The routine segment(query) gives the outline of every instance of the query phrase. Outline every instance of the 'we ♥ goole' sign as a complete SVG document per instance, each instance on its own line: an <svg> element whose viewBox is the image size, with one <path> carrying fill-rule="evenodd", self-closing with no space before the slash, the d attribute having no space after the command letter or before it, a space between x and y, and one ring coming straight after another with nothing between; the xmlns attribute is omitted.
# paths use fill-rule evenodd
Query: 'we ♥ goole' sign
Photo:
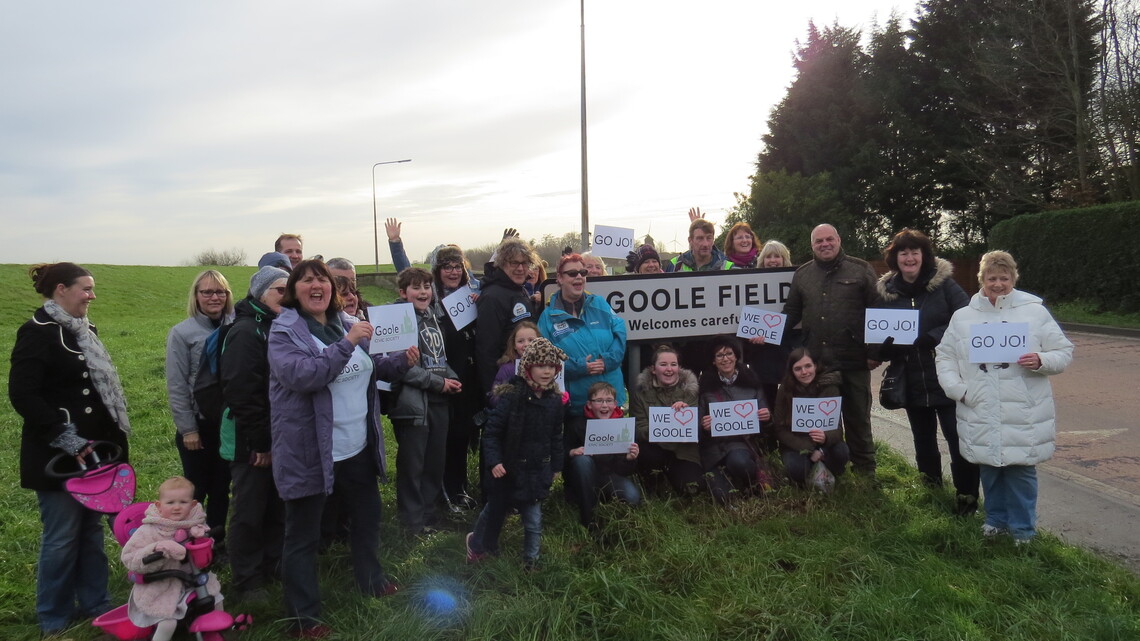
<svg viewBox="0 0 1140 641"><path fill-rule="evenodd" d="M745 434L758 434L760 430L760 422L757 414L759 405L755 399L750 400L715 402L709 404L709 413L712 418L710 431L712 436L716 437L731 436Z"/></svg>
<svg viewBox="0 0 1140 641"><path fill-rule="evenodd" d="M696 407L687 407L674 411L672 407L649 407L649 442L698 442L699 436L697 429L699 421Z"/></svg>
<svg viewBox="0 0 1140 641"><path fill-rule="evenodd" d="M842 397L803 398L793 397L792 432L806 432L812 429L819 429L825 431L837 429L840 422Z"/></svg>
<svg viewBox="0 0 1140 641"><path fill-rule="evenodd" d="M766 343L773 344L781 344L787 317L783 313L770 312L758 307L743 306L740 313L740 322L736 335L738 337L748 339L763 337Z"/></svg>

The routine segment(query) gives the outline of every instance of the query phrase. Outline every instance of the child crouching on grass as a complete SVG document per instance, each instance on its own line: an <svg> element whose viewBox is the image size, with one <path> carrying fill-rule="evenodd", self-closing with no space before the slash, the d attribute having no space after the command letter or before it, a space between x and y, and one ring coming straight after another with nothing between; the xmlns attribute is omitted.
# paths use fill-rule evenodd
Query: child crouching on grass
<svg viewBox="0 0 1140 641"><path fill-rule="evenodd" d="M496 390L500 399L485 427L483 437L483 463L490 470L491 478L486 489L486 505L477 520L473 531L465 536L468 563L477 562L488 554L499 554L499 535L508 512L513 507L518 509L524 529L523 561L526 568L532 570L537 567L542 527L541 501L547 496L555 476L561 472L563 462L562 435L568 396L558 390L555 379L567 355L546 339L538 337L527 346L519 366L520 375L513 377L505 387Z"/></svg>
<svg viewBox="0 0 1140 641"><path fill-rule="evenodd" d="M141 525L131 536L122 550L121 559L127 569L134 572L147 573L163 570L189 570L186 548L175 538L181 530L190 538L201 538L207 535L205 510L193 499L194 485L188 480L177 475L160 484L158 500L147 508ZM156 641L167 641L172 638L178 622L186 615L186 597L189 590L179 579L169 578L158 581L133 585L128 603L128 615L132 623L139 627L157 626L151 640ZM214 596L217 611L222 609L219 582L211 571L206 586L210 594ZM160 559L147 563L143 559L155 552L163 554Z"/></svg>

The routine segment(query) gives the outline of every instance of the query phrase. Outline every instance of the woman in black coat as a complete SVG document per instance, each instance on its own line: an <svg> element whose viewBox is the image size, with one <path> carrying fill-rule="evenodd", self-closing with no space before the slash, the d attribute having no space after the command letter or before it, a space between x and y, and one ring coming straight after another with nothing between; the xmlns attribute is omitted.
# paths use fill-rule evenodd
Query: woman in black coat
<svg viewBox="0 0 1140 641"><path fill-rule="evenodd" d="M63 489L62 481L45 474L45 467L54 456L62 452L76 459L59 472L73 471L90 450L89 441L109 441L122 448L125 461L130 427L122 386L110 358L87 317L88 306L95 299L94 280L89 271L70 262L33 266L29 272L37 291L47 300L18 331L10 362L9 395L13 407L24 419L21 439L20 462L21 487L36 491L43 530L37 572L36 614L44 635L59 633L77 618L90 618L109 610L108 565L104 550L104 531L100 513L87 509Z"/></svg>
<svg viewBox="0 0 1140 641"><path fill-rule="evenodd" d="M917 466L927 483L933 486L942 486L942 470L936 429L940 422L951 458L951 473L957 496L956 512L964 516L976 512L979 493L979 473L977 465L968 462L960 454L954 401L947 398L937 380L934 350L939 343L954 312L968 304L969 297L953 278L953 267L948 261L935 257L930 239L918 230L902 229L883 252L890 271L878 279L877 288L885 309L917 309L919 313L918 337L913 345L883 345L876 360L891 361L891 367L904 371L906 395L905 408L914 439Z"/></svg>

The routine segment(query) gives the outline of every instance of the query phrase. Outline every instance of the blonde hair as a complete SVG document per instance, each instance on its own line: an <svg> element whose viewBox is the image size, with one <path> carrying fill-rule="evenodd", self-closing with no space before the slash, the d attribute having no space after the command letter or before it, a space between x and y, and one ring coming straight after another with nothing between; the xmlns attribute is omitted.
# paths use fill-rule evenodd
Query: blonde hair
<svg viewBox="0 0 1140 641"><path fill-rule="evenodd" d="M173 476L164 481L158 488L158 496L161 497L167 491L182 489L189 489L193 495L195 487L193 483L184 477L180 476Z"/></svg>
<svg viewBox="0 0 1140 641"><path fill-rule="evenodd" d="M986 253L981 257L979 266L978 277L979 286L984 288L984 280L987 272L994 271L1005 271L1009 273L1015 285L1019 275L1016 262L1010 253L1000 250L995 250Z"/></svg>
<svg viewBox="0 0 1140 641"><path fill-rule="evenodd" d="M757 259L757 265L763 267L764 260L769 256L774 254L778 255L782 258L784 267L788 267L793 266L789 249L784 244L777 240L769 240L762 248Z"/></svg>
<svg viewBox="0 0 1140 641"><path fill-rule="evenodd" d="M227 317L232 314L234 306L233 295L227 279L217 270L210 269L199 273L193 282L189 292L187 308L187 313L188 317L193 317L202 312L197 299L198 287L203 280L209 278L215 281L220 287L226 291L226 298L225 305L222 311L222 318Z"/></svg>

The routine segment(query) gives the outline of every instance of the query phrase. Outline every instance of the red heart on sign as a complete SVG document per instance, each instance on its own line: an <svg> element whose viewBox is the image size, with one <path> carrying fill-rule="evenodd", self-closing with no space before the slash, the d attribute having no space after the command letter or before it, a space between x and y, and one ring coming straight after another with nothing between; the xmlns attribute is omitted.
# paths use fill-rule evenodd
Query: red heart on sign
<svg viewBox="0 0 1140 641"><path fill-rule="evenodd" d="M752 407L751 403L736 403L733 407L735 413L739 416L743 418L748 418L748 417L752 411Z"/></svg>
<svg viewBox="0 0 1140 641"><path fill-rule="evenodd" d="M690 408L685 408L680 410L675 411L674 415L678 422L683 425L686 425L695 418L695 411Z"/></svg>
<svg viewBox="0 0 1140 641"><path fill-rule="evenodd" d="M830 415L836 410L838 406L838 402L835 400L827 400L819 403L819 407L820 411L826 415Z"/></svg>
<svg viewBox="0 0 1140 641"><path fill-rule="evenodd" d="M764 322L769 328L773 328L783 323L780 314L765 314L763 318Z"/></svg>

